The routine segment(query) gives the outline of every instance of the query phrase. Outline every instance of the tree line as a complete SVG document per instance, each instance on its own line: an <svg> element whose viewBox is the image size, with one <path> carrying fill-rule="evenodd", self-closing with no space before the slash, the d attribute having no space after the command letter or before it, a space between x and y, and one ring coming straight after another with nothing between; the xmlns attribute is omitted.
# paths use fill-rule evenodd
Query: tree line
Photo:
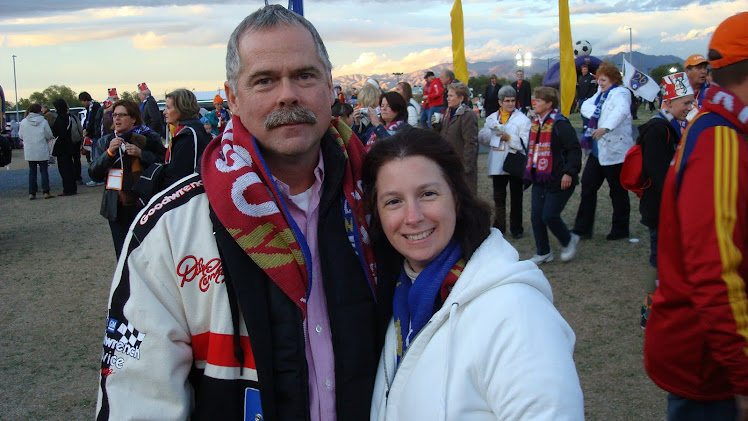
<svg viewBox="0 0 748 421"><path fill-rule="evenodd" d="M60 98L64 99L70 107L82 107L83 105L78 99L78 93L64 85L52 85L41 91L35 91L27 98L22 98L18 100L18 110L26 110L31 104L35 103L47 105L51 108L54 101ZM119 94L120 99L129 99L139 103L139 101L136 90L129 92L125 91ZM6 110L9 111L15 110L15 103L6 100ZM92 95L95 99L102 100L106 98L96 98L96 95Z"/></svg>

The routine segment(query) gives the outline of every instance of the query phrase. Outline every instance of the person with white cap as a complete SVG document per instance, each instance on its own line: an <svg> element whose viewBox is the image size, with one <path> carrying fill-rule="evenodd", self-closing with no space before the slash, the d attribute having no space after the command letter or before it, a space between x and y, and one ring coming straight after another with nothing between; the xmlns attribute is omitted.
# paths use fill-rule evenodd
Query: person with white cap
<svg viewBox="0 0 748 421"><path fill-rule="evenodd" d="M748 420L748 248L748 104L748 11L727 18L716 27L709 45L708 57L715 82L707 91L698 114L688 125L666 177L662 195L658 235L658 274L660 283L655 293L645 333L644 347L645 367L650 378L660 387L669 393L667 401L668 420Z"/></svg>
<svg viewBox="0 0 748 421"><path fill-rule="evenodd" d="M142 83L138 84L138 96L141 102L140 105L140 109L145 125L149 127L156 132L163 138L166 138L165 126L162 115L155 100L151 95L151 92L146 83Z"/></svg>
<svg viewBox="0 0 748 421"><path fill-rule="evenodd" d="M687 115L694 105L694 94L684 71L663 77L661 86L663 95L662 107L659 113L639 128L639 137L638 141L642 150L642 176L651 180L651 184L642 192L639 208L641 215L641 223L648 228L650 235L650 251L649 264L652 268L645 281L645 286L647 294L642 308L641 321L641 328L645 327L656 282L658 225L660 208L660 201L666 174L680 141L682 133L681 123L685 121Z"/></svg>

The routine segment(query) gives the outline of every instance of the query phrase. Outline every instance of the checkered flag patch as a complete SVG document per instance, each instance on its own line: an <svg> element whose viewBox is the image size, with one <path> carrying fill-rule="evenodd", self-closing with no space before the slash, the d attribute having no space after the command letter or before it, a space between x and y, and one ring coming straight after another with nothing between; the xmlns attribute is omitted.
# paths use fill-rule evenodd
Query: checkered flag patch
<svg viewBox="0 0 748 421"><path fill-rule="evenodd" d="M137 348L143 340L146 334L139 332L128 320L127 325L121 323L117 329L117 330L121 335L119 342L121 342Z"/></svg>

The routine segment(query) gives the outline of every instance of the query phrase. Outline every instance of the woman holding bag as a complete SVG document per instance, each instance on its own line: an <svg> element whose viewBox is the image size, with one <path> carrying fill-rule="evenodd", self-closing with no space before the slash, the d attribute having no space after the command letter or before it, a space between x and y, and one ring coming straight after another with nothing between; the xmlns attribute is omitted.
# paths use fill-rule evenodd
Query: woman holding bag
<svg viewBox="0 0 748 421"><path fill-rule="evenodd" d="M522 224L522 208L523 186L522 174L517 175L510 174L504 170L505 162L510 154L520 157L527 155L527 144L529 137L531 125L531 120L516 108L516 91L511 85L506 85L499 90L498 94L500 109L487 117L483 128L478 135L479 142L489 148L488 163L488 175L493 179L494 218L493 227L499 229L502 233L506 233L506 189L508 183L510 192L510 231L513 238L518 239L522 237L524 230ZM520 170L524 171L524 164Z"/></svg>

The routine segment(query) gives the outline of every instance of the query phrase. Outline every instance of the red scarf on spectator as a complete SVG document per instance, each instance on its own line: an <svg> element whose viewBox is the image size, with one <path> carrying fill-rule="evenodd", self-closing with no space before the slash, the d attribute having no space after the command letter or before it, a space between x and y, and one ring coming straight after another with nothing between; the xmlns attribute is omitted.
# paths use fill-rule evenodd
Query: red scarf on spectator
<svg viewBox="0 0 748 421"><path fill-rule="evenodd" d="M546 183L554 180L551 172L553 167L551 145L554 124L558 109L553 109L541 122L540 117L536 114L532 121L529 147L528 148L528 157L525 171L524 178L530 180L540 183Z"/></svg>
<svg viewBox="0 0 748 421"><path fill-rule="evenodd" d="M306 318L306 304L312 281L311 257L306 240L288 211L271 173L259 151L255 140L241 122L239 116L234 115L228 122L219 142L213 141L205 149L202 167L202 175L207 196L217 217L238 244L251 258L301 310ZM344 222L350 241L369 282L372 293L376 300L376 267L368 233L369 229L363 207L360 177L364 155L363 144L353 136L350 128L344 122L334 120L327 131L333 134L347 161L342 186L344 197L342 203Z"/></svg>

